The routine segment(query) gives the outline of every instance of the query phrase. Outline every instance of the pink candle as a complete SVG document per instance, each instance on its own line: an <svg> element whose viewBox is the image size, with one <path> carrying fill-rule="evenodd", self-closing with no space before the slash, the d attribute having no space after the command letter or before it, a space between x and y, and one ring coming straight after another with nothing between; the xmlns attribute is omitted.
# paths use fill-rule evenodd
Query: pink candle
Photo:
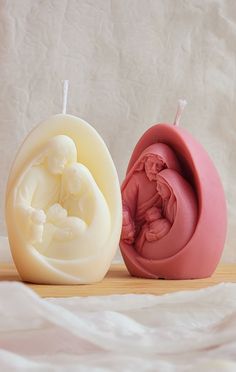
<svg viewBox="0 0 236 372"><path fill-rule="evenodd" d="M123 215L123 226L120 244L122 254L127 267L131 275L139 277L150 278L181 279L202 278L212 275L220 259L225 242L227 222L226 204L223 188L216 169L204 148L184 129L176 125L164 124L157 124L145 132L135 147L128 166L126 177L122 185ZM179 120L178 114L175 123Z"/></svg>

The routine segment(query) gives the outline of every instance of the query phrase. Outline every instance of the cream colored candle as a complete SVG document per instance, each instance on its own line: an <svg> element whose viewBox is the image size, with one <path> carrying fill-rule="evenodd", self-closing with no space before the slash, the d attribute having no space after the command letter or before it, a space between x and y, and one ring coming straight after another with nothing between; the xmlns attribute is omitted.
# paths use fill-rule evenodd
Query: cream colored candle
<svg viewBox="0 0 236 372"><path fill-rule="evenodd" d="M119 183L115 167L106 145L94 128L84 121L71 115L61 114L51 118L37 126L28 136L22 145L13 164L8 181L6 196L6 220L10 245L14 261L22 279L28 281L36 283L61 284L79 284L96 282L102 279L106 273L117 248L120 236L121 224L121 200Z"/></svg>

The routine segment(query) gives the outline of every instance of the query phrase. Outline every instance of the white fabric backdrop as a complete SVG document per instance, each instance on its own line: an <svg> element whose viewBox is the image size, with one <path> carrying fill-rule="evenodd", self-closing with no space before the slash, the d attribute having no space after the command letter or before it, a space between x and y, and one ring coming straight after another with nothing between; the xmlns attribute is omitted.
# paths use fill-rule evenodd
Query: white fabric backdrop
<svg viewBox="0 0 236 372"><path fill-rule="evenodd" d="M235 130L236 110L236 66L235 62L236 28L236 2L232 0L118 0L13 0L7 1L1 0L0 5L0 126L1 176L0 181L1 209L0 228L3 235L5 231L3 219L4 191L9 168L17 148L31 128L40 121L61 110L61 79L70 79L69 112L82 117L93 125L104 138L109 147L122 181L128 160L134 145L140 136L152 123L173 120L177 99L184 96L189 103L181 123L206 147L216 165L223 180L229 207L229 233L224 257L228 260L236 260L236 251L234 244L236 237L236 194L233 189L236 182L235 162L236 158L236 134Z"/></svg>

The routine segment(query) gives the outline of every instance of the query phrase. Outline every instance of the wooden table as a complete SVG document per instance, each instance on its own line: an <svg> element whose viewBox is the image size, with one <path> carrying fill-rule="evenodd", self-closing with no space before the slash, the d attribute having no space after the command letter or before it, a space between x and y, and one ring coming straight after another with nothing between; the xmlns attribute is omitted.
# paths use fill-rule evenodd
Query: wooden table
<svg viewBox="0 0 236 372"><path fill-rule="evenodd" d="M62 285L39 285L26 283L27 286L31 288L42 297L61 297L101 295L122 294L134 293L137 294L149 294L160 295L173 292L185 290L193 290L207 287L224 282L236 282L236 264L221 264L211 278L196 280L183 280L179 281L171 280L150 280L135 278L131 277L123 264L118 265L113 265L102 282L94 284L86 285L74 285L70 286ZM2 264L0 267L0 281L6 280L15 281L21 281L14 266L9 264Z"/></svg>

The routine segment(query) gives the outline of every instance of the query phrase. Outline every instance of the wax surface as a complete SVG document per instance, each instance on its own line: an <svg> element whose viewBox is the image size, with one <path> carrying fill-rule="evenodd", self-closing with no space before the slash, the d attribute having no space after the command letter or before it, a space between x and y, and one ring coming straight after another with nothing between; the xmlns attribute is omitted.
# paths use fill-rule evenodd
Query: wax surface
<svg viewBox="0 0 236 372"><path fill-rule="evenodd" d="M121 200L119 184L116 170L108 150L102 139L92 127L81 119L68 115L56 115L38 126L31 132L22 145L16 157L9 176L6 197L6 220L10 245L14 261L22 279L30 282L56 284L79 284L95 282L101 280L107 272L119 242L121 226Z"/></svg>
<svg viewBox="0 0 236 372"><path fill-rule="evenodd" d="M214 271L220 259L225 242L227 221L226 204L222 185L214 165L203 147L186 131L182 128L166 124L158 124L149 129L141 138L135 148L128 166L126 177L122 185L123 219L122 233L120 243L121 251L129 272L135 276L149 278L182 279L201 278L210 276Z"/></svg>

